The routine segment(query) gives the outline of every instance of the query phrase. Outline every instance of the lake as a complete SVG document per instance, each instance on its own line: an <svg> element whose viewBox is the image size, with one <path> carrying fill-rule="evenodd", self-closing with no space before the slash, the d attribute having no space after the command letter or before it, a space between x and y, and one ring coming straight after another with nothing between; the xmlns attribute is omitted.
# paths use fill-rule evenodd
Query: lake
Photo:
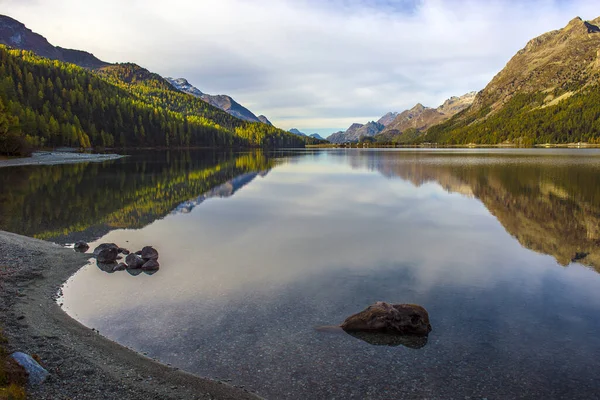
<svg viewBox="0 0 600 400"><path fill-rule="evenodd" d="M0 229L66 244L85 239L94 248L98 243L113 242L134 251L151 244L160 252L160 270L153 275L123 272L105 273L92 261L66 282L60 302L70 315L109 338L159 360L201 376L224 380L270 399L529 398L599 398L600 311L600 150L533 150L477 149L386 150L332 149L277 152L148 152L106 163L0 169ZM422 304L429 312L433 330L426 341L416 345L373 341L340 332L323 332L316 327L334 325L376 301Z"/></svg>

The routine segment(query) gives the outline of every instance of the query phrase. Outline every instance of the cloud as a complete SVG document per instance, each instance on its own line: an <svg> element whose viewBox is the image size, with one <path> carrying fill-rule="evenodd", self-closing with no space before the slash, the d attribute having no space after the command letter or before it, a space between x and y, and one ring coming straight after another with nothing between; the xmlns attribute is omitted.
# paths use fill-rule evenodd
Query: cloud
<svg viewBox="0 0 600 400"><path fill-rule="evenodd" d="M352 121L363 122L377 118L388 111L401 111L419 102L436 107L447 97L481 89L528 40L546 31L562 27L576 15L589 20L598 16L596 0L532 0L528 1L506 0L479 1L473 0L328 0L202 0L146 0L108 0L93 3L74 0L2 0L3 12L16 18L57 45L88 50L108 61L132 61L166 76L185 77L206 93L227 93L258 114L265 114L278 126L313 131L317 128L345 129Z"/></svg>

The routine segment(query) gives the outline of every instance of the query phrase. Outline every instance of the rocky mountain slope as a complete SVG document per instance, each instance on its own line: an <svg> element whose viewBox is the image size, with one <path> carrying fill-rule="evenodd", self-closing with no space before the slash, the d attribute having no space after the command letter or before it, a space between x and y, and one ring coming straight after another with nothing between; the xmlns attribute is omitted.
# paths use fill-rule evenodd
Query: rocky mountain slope
<svg viewBox="0 0 600 400"><path fill-rule="evenodd" d="M590 21L584 21L578 17L569 22L564 28L546 33L528 42L476 97L471 107L448 121L429 130L422 140L430 142L460 144L469 143L510 143L528 145L539 143L592 142L600 141L599 105L600 91L598 80L600 73L600 18Z"/></svg>
<svg viewBox="0 0 600 400"><path fill-rule="evenodd" d="M467 108L471 105L475 98L477 92L471 92L459 97L454 96L447 100L440 106L436 108L432 108L426 107L419 103L409 110L404 111L396 116L396 118L377 136L377 140L385 142L391 141L398 142L407 142L417 137L429 128L442 122L450 118L454 115Z"/></svg>
<svg viewBox="0 0 600 400"><path fill-rule="evenodd" d="M168 77L166 79L177 89L201 99L205 101L213 106L225 111L231 115L240 119L251 122L260 122L272 125L268 119L264 116L258 117L248 109L238 103L231 97L227 95L211 95L204 93L192 85L185 78L178 78L176 79Z"/></svg>
<svg viewBox="0 0 600 400"><path fill-rule="evenodd" d="M361 137L375 137L380 142L389 142L394 141L398 142L408 141L418 136L425 130L450 118L457 113L465 109L471 105L475 97L476 93L472 92L459 97L455 96L448 99L438 108L432 108L426 107L419 103L410 110L406 110L400 113L396 112L390 112L381 117L377 122L373 121L363 125L358 123L353 124L348 130L337 132L328 137L328 140L333 143L358 142Z"/></svg>
<svg viewBox="0 0 600 400"><path fill-rule="evenodd" d="M362 137L372 137L376 135L384 129L385 127L382 123L371 121L366 124L355 123L350 126L346 131L340 131L333 134L326 139L332 143L358 142Z"/></svg>
<svg viewBox="0 0 600 400"><path fill-rule="evenodd" d="M268 125L273 125L267 117L263 115L259 115L258 118L259 121Z"/></svg>
<svg viewBox="0 0 600 400"><path fill-rule="evenodd" d="M83 67L92 69L102 67L108 65L108 63L101 61L92 54L84 51L74 50L54 46L48 42L46 38L32 31L20 22L4 15L0 15L0 43L12 47L33 52L39 56L55 60L76 64Z"/></svg>
<svg viewBox="0 0 600 400"><path fill-rule="evenodd" d="M379 123L387 127L389 124L393 122L398 115L400 113L396 112L388 112L377 121Z"/></svg>

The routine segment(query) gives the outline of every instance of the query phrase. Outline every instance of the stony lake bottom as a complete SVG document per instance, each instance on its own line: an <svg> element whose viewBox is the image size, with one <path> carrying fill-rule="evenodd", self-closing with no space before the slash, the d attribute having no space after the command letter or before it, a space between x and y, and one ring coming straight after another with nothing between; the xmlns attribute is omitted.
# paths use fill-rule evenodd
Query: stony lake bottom
<svg viewBox="0 0 600 400"><path fill-rule="evenodd" d="M86 239L92 246L110 241L134 251L151 244L160 252L161 270L151 275L137 271L106 273L91 261L66 283L60 301L71 316L116 342L200 376L224 380L270 399L525 398L587 399L600 397L600 377L597 372L600 344L600 150L472 150L331 150L220 152L197 151L145 152L106 163L4 168L0 172L0 229L64 244ZM422 304L429 312L433 329L426 341L414 347L403 342L371 340L339 332L324 332L314 328L337 324L376 301Z"/></svg>

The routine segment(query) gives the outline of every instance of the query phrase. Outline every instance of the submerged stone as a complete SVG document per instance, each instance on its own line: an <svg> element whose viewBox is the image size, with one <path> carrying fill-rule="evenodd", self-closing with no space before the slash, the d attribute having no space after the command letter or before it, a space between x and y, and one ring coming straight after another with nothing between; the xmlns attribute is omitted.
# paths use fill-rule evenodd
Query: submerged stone
<svg viewBox="0 0 600 400"><path fill-rule="evenodd" d="M108 263L97 262L97 265L99 269L105 272L109 273L113 273L117 264L116 262L112 262Z"/></svg>
<svg viewBox="0 0 600 400"><path fill-rule="evenodd" d="M135 269L127 268L127 270L126 270L129 274L133 276L137 276L141 274L142 274L143 271L140 269Z"/></svg>
<svg viewBox="0 0 600 400"><path fill-rule="evenodd" d="M388 346L392 347L403 346L414 349L419 349L425 346L428 341L428 336L418 335L404 335L387 333L373 332L347 331L346 333L369 344L379 346Z"/></svg>
<svg viewBox="0 0 600 400"><path fill-rule="evenodd" d="M152 259L144 263L144 264L141 268L142 270L147 271L157 271L160 267L158 261Z"/></svg>
<svg viewBox="0 0 600 400"><path fill-rule="evenodd" d="M123 263L119 263L119 264L113 267L113 271L115 272L119 271L123 271L127 269L127 264Z"/></svg>
<svg viewBox="0 0 600 400"><path fill-rule="evenodd" d="M364 310L347 318L341 325L342 329L348 332L383 332L407 335L419 335L423 336L428 335L432 329L430 324L428 312L422 306L411 304L397 304L393 305L383 302L377 302Z"/></svg>

